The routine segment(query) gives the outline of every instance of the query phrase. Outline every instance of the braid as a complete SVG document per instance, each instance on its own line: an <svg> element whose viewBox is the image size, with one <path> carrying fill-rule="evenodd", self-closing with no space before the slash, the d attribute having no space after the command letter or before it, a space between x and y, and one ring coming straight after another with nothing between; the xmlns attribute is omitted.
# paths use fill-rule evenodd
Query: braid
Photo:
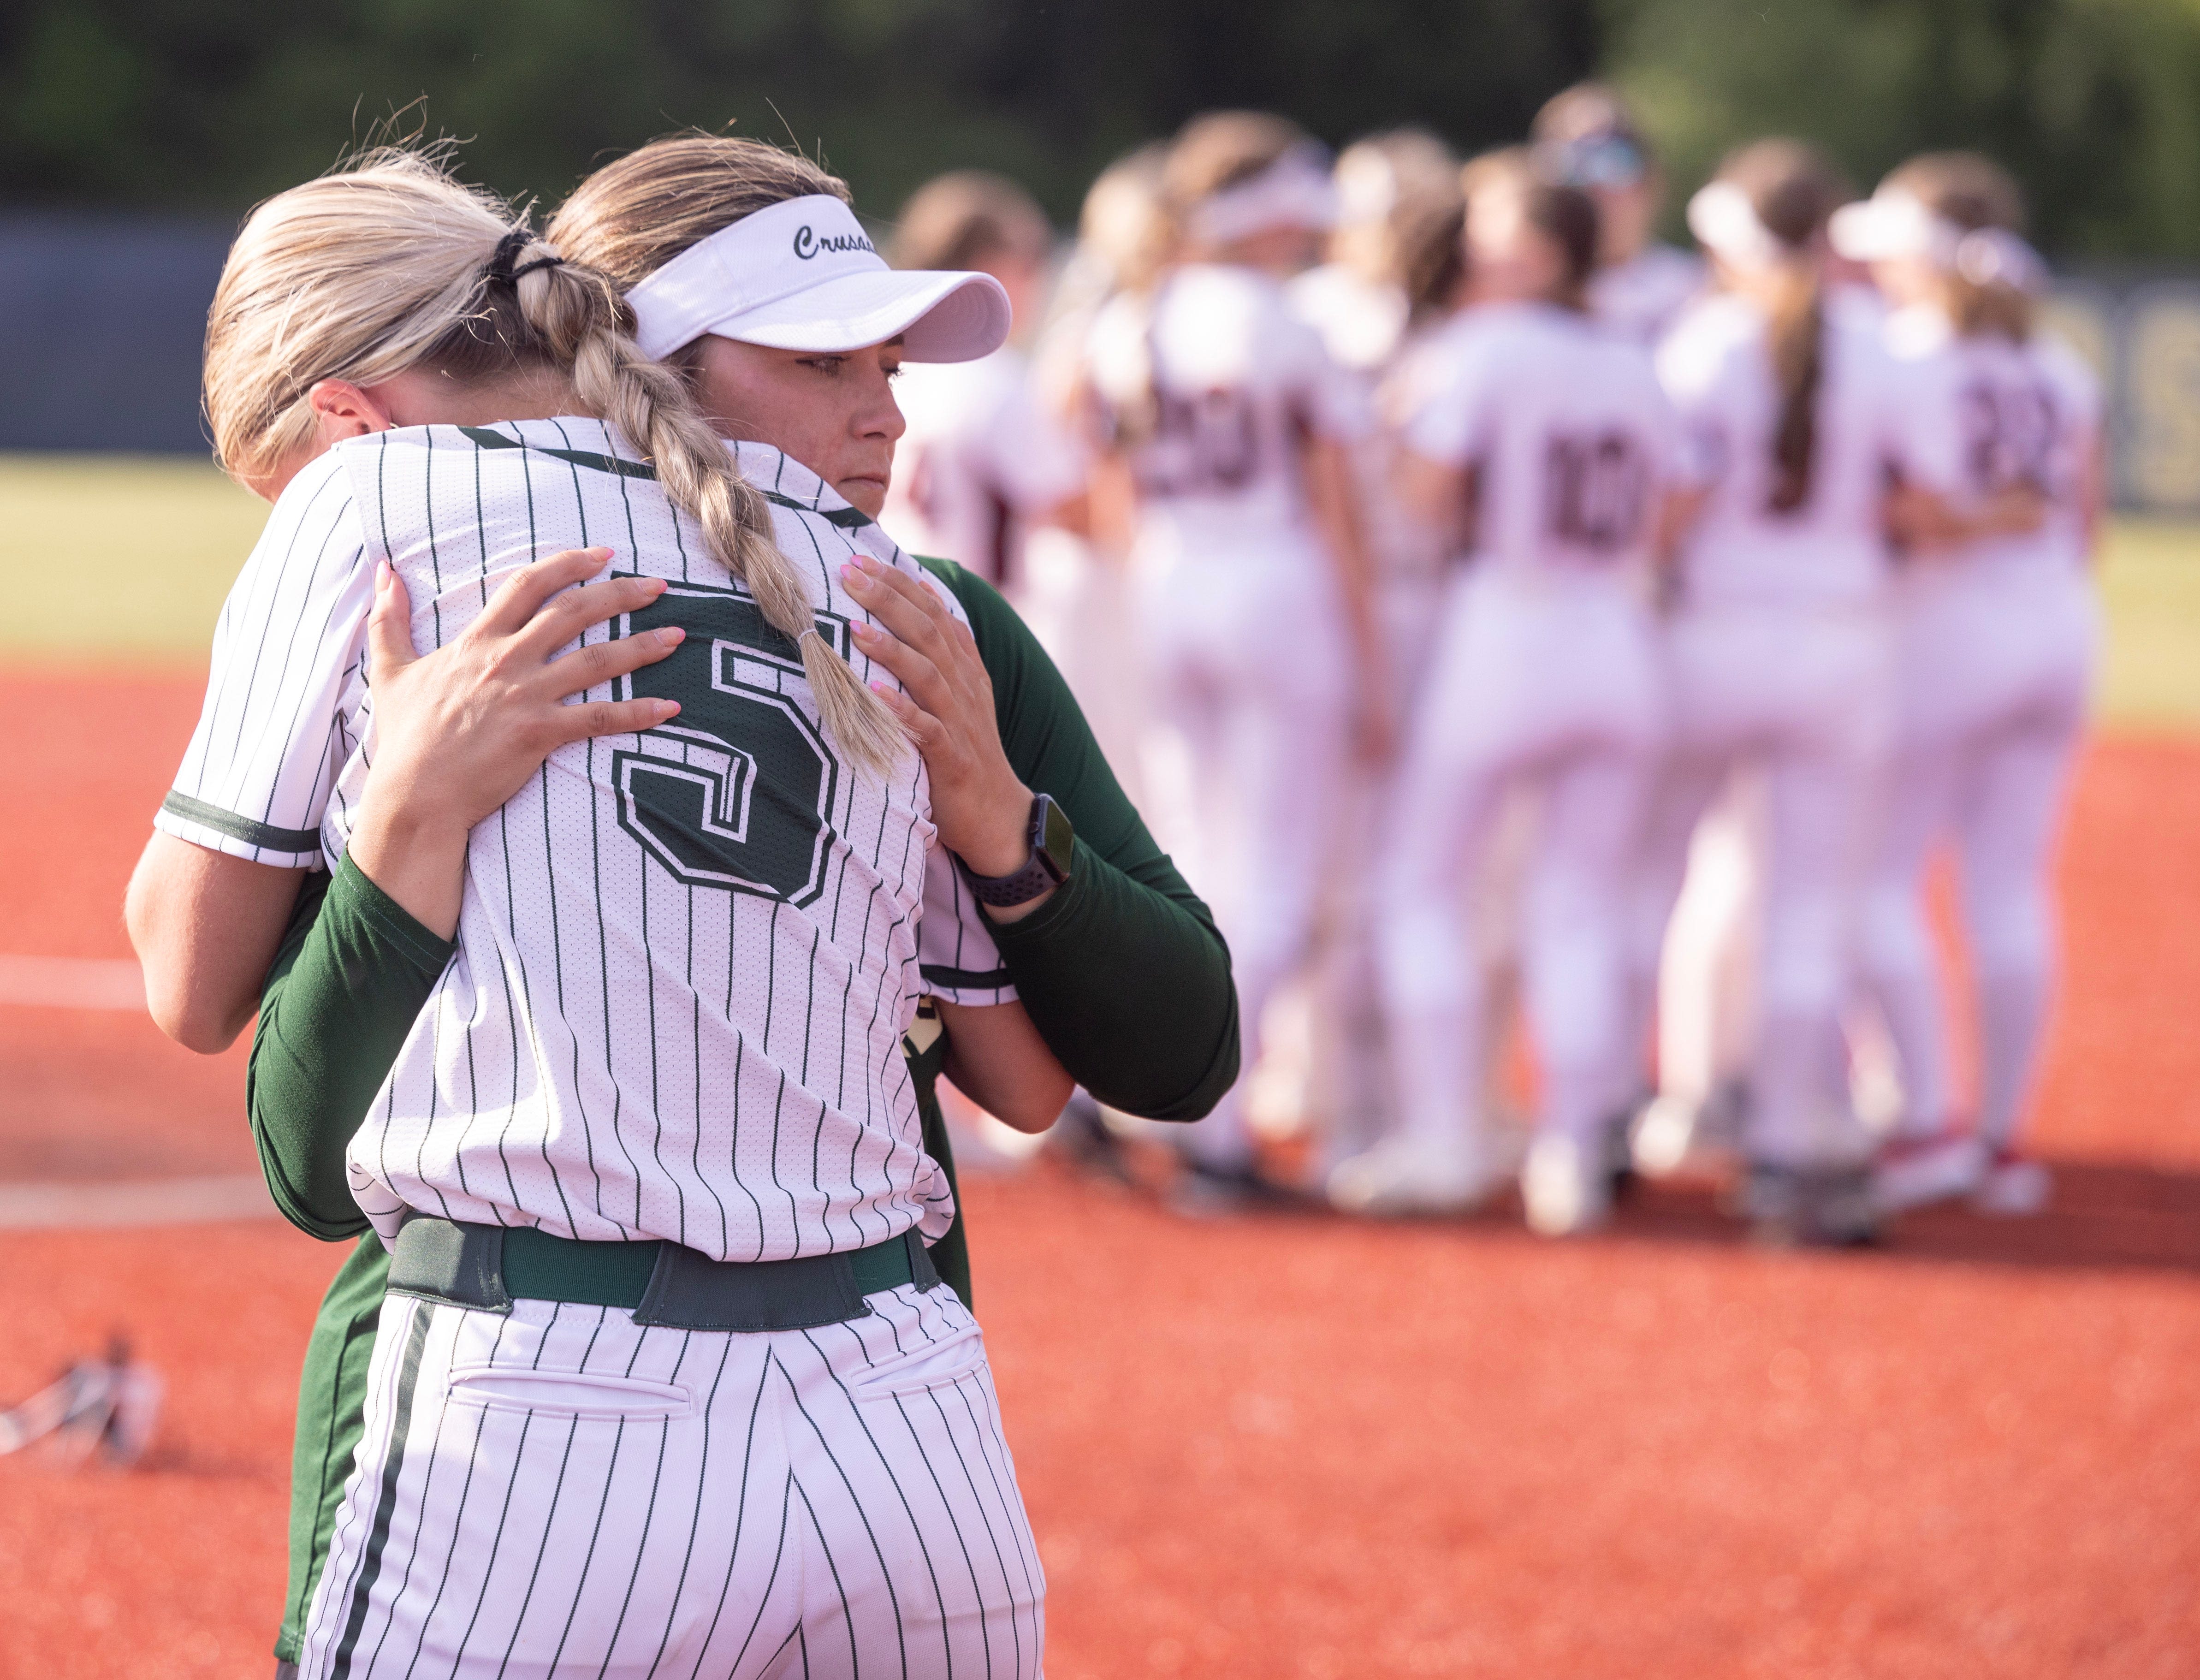
<svg viewBox="0 0 2200 1680"><path fill-rule="evenodd" d="M585 409L608 422L652 463L670 501L698 520L717 558L750 589L767 622L796 643L828 734L857 768L883 776L906 753L908 740L892 713L817 633L814 610L800 575L775 543L768 501L740 472L728 449L699 414L677 372L642 355L629 334L627 308L603 275L573 266L543 266L529 273L529 258L556 255L539 239L512 255L522 313L559 360L571 366L574 389Z"/></svg>

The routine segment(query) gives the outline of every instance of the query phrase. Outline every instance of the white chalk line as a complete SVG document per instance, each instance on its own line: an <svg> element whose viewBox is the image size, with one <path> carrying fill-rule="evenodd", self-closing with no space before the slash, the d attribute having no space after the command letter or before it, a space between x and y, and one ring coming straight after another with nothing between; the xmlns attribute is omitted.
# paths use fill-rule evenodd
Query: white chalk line
<svg viewBox="0 0 2200 1680"><path fill-rule="evenodd" d="M267 1187L260 1176L238 1174L116 1182L0 1182L0 1231L111 1229L258 1220L278 1216Z"/></svg>

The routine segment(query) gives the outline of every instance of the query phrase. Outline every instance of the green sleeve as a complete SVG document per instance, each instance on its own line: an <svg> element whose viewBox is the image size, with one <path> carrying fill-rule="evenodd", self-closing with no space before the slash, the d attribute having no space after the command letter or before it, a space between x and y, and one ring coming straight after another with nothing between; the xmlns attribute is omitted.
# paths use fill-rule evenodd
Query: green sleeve
<svg viewBox="0 0 2200 1680"><path fill-rule="evenodd" d="M1208 910L1160 848L1115 778L1065 679L1019 615L991 586L955 563L926 558L920 562L946 584L963 607L994 687L998 722L1009 763L1028 787L1053 796L1078 833L1072 878L1030 917L992 930L1025 1009L1064 1068L1102 1103L1154 1119L1193 1121L1208 1114L1235 1080L1240 1066L1237 1001L1227 950Z"/></svg>
<svg viewBox="0 0 2200 1680"><path fill-rule="evenodd" d="M350 1192L344 1153L455 946L433 934L373 884L347 858L332 876L316 876L301 893L283 945L265 984L248 1074L248 1111L267 1182L280 1210L297 1226L325 1241L356 1236L368 1227Z"/></svg>

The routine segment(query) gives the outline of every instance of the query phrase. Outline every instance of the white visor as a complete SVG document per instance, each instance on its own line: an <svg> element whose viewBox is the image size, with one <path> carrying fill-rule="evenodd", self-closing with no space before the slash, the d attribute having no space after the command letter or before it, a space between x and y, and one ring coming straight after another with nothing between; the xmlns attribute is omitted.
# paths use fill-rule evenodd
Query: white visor
<svg viewBox="0 0 2200 1680"><path fill-rule="evenodd" d="M1220 245L1273 230L1288 227L1323 233L1336 225L1338 210L1337 196L1323 149L1310 143L1291 148L1256 174L1205 197L1193 207L1189 218L1191 231L1200 239Z"/></svg>
<svg viewBox="0 0 2200 1680"><path fill-rule="evenodd" d="M1828 238L1835 252L1852 260L1868 262L1916 258L1945 267L1951 262L1961 231L1933 213L1922 201L1906 190L1883 189L1869 200L1846 205L1834 212L1828 224Z"/></svg>
<svg viewBox="0 0 2200 1680"><path fill-rule="evenodd" d="M779 202L721 229L674 258L626 294L637 320L636 338L644 354L658 360L707 334L776 348L829 353L851 350L901 337L905 360L951 362L982 358L1005 342L1012 320L1005 290L991 276L974 272L894 271L881 258L849 208L835 196L817 195Z"/></svg>

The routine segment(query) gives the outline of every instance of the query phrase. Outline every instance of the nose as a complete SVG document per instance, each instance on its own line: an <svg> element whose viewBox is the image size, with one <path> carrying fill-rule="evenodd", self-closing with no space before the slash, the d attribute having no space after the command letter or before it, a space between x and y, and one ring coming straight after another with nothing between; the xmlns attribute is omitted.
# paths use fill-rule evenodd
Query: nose
<svg viewBox="0 0 2200 1680"><path fill-rule="evenodd" d="M869 399L862 407L857 417L857 432L863 437L881 440L891 446L906 433L907 425L893 393L891 381L883 365L875 363L869 371Z"/></svg>

